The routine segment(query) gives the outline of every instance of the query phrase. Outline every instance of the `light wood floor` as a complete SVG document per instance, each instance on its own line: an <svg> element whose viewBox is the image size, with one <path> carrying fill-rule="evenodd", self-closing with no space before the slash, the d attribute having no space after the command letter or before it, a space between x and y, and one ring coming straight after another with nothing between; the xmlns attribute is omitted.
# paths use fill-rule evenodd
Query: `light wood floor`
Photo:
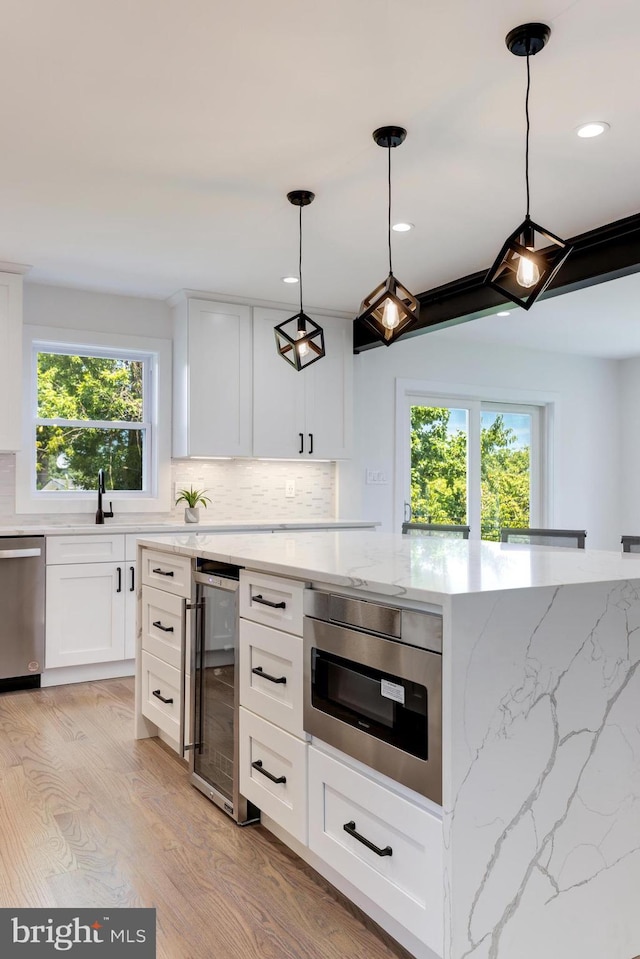
<svg viewBox="0 0 640 959"><path fill-rule="evenodd" d="M156 906L157 912L158 959L388 959L408 959L410 955L262 827L240 828L189 785L184 766L155 740L133 741L133 681L128 678L0 695L0 906L48 907Z"/></svg>

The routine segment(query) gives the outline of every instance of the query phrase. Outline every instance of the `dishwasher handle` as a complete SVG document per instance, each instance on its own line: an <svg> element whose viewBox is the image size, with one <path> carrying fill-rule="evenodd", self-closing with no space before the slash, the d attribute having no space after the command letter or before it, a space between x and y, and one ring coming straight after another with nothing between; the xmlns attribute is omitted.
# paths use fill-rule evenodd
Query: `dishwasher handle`
<svg viewBox="0 0 640 959"><path fill-rule="evenodd" d="M17 558L38 557L42 555L42 551L41 548L26 548L22 549L0 549L0 559L12 559Z"/></svg>

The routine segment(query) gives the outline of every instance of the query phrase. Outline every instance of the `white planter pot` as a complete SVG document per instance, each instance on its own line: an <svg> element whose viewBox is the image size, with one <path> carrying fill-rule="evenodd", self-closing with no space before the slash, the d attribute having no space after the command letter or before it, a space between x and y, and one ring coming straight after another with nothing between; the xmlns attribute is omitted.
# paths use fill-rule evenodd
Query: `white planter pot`
<svg viewBox="0 0 640 959"><path fill-rule="evenodd" d="M188 506L185 510L185 523L199 523L200 513L199 507L189 508Z"/></svg>

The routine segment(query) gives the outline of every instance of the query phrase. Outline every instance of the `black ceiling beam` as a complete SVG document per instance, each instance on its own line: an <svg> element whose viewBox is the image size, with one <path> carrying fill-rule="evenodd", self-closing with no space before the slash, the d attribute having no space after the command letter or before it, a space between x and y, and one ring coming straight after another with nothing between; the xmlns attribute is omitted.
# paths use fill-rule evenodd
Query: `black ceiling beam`
<svg viewBox="0 0 640 959"><path fill-rule="evenodd" d="M574 245L574 250L547 290L540 296L541 300L598 284L640 271L640 213L625 218L579 235L567 241ZM500 309L517 309L511 302L484 283L487 269L458 279L420 294L417 298L420 303L420 317L416 325L401 338L406 339L429 332L467 322L496 312ZM381 346L380 340L375 339L357 319L354 323L354 353Z"/></svg>

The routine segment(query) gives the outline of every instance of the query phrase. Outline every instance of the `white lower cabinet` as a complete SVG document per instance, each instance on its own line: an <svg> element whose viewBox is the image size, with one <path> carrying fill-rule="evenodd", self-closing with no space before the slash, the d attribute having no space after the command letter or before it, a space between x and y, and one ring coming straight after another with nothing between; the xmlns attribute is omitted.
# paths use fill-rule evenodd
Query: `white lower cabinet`
<svg viewBox="0 0 640 959"><path fill-rule="evenodd" d="M58 667L125 660L125 615L126 599L124 563L116 563L95 563L48 566L46 573L46 645L45 664L47 669Z"/></svg>
<svg viewBox="0 0 640 959"><path fill-rule="evenodd" d="M124 658L128 660L135 658L136 636L137 596L136 576L137 572L135 562L126 562L126 568L125 615L125 637Z"/></svg>
<svg viewBox="0 0 640 959"><path fill-rule="evenodd" d="M239 711L239 791L294 837L306 845L307 839L307 743L241 707Z"/></svg>
<svg viewBox="0 0 640 959"><path fill-rule="evenodd" d="M310 745L309 752L309 848L440 956L443 952L443 840L441 820L426 810Z"/></svg>

